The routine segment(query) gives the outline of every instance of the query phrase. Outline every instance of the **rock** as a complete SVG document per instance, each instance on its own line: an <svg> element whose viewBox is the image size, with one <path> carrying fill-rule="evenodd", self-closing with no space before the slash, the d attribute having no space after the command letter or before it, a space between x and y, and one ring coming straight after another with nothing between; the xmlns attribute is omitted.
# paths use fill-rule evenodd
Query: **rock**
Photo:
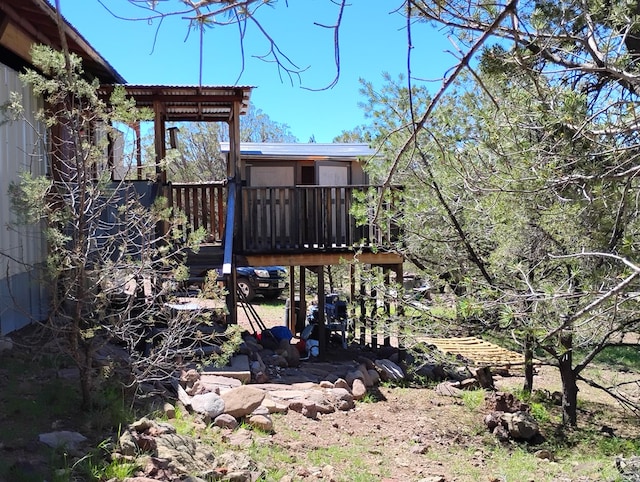
<svg viewBox="0 0 640 482"><path fill-rule="evenodd" d="M335 387L335 384L332 382L326 380L322 380L319 385L321 388L325 388L330 389Z"/></svg>
<svg viewBox="0 0 640 482"><path fill-rule="evenodd" d="M196 380L190 387L185 388L185 392L189 395L192 396L200 394L205 393L208 391L205 386L201 384L200 380Z"/></svg>
<svg viewBox="0 0 640 482"><path fill-rule="evenodd" d="M168 402L165 402L163 406L163 412L167 419L174 419L176 416L176 411L174 405Z"/></svg>
<svg viewBox="0 0 640 482"><path fill-rule="evenodd" d="M52 448L66 448L72 450L77 450L80 445L88 440L88 438L77 432L65 431L58 431L56 432L44 433L39 435L39 441Z"/></svg>
<svg viewBox="0 0 640 482"><path fill-rule="evenodd" d="M534 453L534 456L540 459L542 459L552 461L554 460L554 456L552 452L546 449L542 449L537 451Z"/></svg>
<svg viewBox="0 0 640 482"><path fill-rule="evenodd" d="M507 413L503 414L502 419L505 423L510 436L515 439L529 440L539 433L539 427L537 421L527 412L519 411L511 414Z"/></svg>
<svg viewBox="0 0 640 482"><path fill-rule="evenodd" d="M503 425L501 424L495 427L492 433L496 438L502 442L507 442L510 438L508 429Z"/></svg>
<svg viewBox="0 0 640 482"><path fill-rule="evenodd" d="M495 411L485 415L484 422L490 431L493 431L496 427L502 423L502 416L505 412L495 412Z"/></svg>
<svg viewBox="0 0 640 482"><path fill-rule="evenodd" d="M525 411L528 407L524 404L511 393L501 392L494 392L487 399L487 404L488 408L495 411L512 413L519 411Z"/></svg>
<svg viewBox="0 0 640 482"><path fill-rule="evenodd" d="M332 413L336 411L336 397L331 394L332 390L339 390L344 391L347 393L351 393L345 389L332 389L327 391L315 390L310 390L305 395L305 401L314 403L319 413L324 414Z"/></svg>
<svg viewBox="0 0 640 482"><path fill-rule="evenodd" d="M316 405L312 402L307 402L302 404L301 408L300 413L304 416L311 419L317 419L318 415L318 409Z"/></svg>
<svg viewBox="0 0 640 482"><path fill-rule="evenodd" d="M350 385L349 384L346 380L342 378L338 378L333 384L333 388L340 389L344 389L348 390L350 389Z"/></svg>
<svg viewBox="0 0 640 482"><path fill-rule="evenodd" d="M191 397L179 383L177 386L177 396L179 401L186 407L190 407L191 405Z"/></svg>
<svg viewBox="0 0 640 482"><path fill-rule="evenodd" d="M402 369L395 363L388 359L379 359L375 361L376 368L379 370L381 379L385 381L392 381L396 382L401 381L406 377Z"/></svg>
<svg viewBox="0 0 640 482"><path fill-rule="evenodd" d="M268 393L264 399L261 405L267 409L269 414L278 413L286 413L289 408L288 404L278 401L272 399Z"/></svg>
<svg viewBox="0 0 640 482"><path fill-rule="evenodd" d="M265 397L265 392L261 390L253 388L249 386L243 386L229 390L220 396L224 402L225 409L224 412L236 418L241 418L251 413L259 406L260 406Z"/></svg>
<svg viewBox="0 0 640 482"><path fill-rule="evenodd" d="M346 381L349 386L352 386L354 381L357 380L364 381L364 377L363 373L359 370L355 370L348 372L346 376Z"/></svg>
<svg viewBox="0 0 640 482"><path fill-rule="evenodd" d="M478 382L481 388L489 390L494 390L494 383L493 378L490 367L481 367L476 370L474 375Z"/></svg>
<svg viewBox="0 0 640 482"><path fill-rule="evenodd" d="M158 459L165 459L169 460L169 467L180 474L201 476L205 476L211 467L215 467L216 461L213 450L203 444L198 444L195 439L174 433L169 433L156 438L157 452Z"/></svg>
<svg viewBox="0 0 640 482"><path fill-rule="evenodd" d="M331 395L337 402L336 407L338 410L345 411L352 410L355 406L352 394L348 390L340 388L335 388L328 391Z"/></svg>
<svg viewBox="0 0 640 482"><path fill-rule="evenodd" d="M358 400L362 400L365 396L367 392L367 389L363 380L359 379L355 379L353 382L351 393L352 392L353 399Z"/></svg>
<svg viewBox="0 0 640 482"><path fill-rule="evenodd" d="M435 391L437 394L450 397L461 398L463 393L460 389L455 387L451 382L442 382L436 386Z"/></svg>
<svg viewBox="0 0 640 482"><path fill-rule="evenodd" d="M359 367L359 371L362 375L362 380L367 388L374 386L374 382L369 374L369 370L366 365L367 364L362 363ZM375 370L373 370L376 374Z"/></svg>
<svg viewBox="0 0 640 482"><path fill-rule="evenodd" d="M271 432L273 429L273 422L269 414L251 414L248 418L248 423L252 426L261 430L265 432Z"/></svg>
<svg viewBox="0 0 640 482"><path fill-rule="evenodd" d="M199 394L192 397L191 402L191 406L194 411L205 415L214 420L219 415L225 412L225 402L220 396L213 392L208 392L210 393Z"/></svg>
<svg viewBox="0 0 640 482"><path fill-rule="evenodd" d="M473 378L467 378L463 380L462 380L457 384L457 388L459 388L463 390L470 390L480 388L480 385L477 379Z"/></svg>
<svg viewBox="0 0 640 482"><path fill-rule="evenodd" d="M214 419L213 424L216 426L221 428L234 429L239 425L238 421L232 416L225 413L223 413Z"/></svg>
<svg viewBox="0 0 640 482"><path fill-rule="evenodd" d="M200 379L200 373L195 369L190 369L187 371L182 371L180 378L180 381L184 383L185 386L192 386L196 381Z"/></svg>
<svg viewBox="0 0 640 482"><path fill-rule="evenodd" d="M371 380L372 386L377 386L380 382L380 376L376 369L369 369L368 372L369 377Z"/></svg>
<svg viewBox="0 0 640 482"><path fill-rule="evenodd" d="M626 458L621 457L623 456L615 456L615 465L620 474L626 477L624 480L634 481L640 480L640 456L633 456Z"/></svg>

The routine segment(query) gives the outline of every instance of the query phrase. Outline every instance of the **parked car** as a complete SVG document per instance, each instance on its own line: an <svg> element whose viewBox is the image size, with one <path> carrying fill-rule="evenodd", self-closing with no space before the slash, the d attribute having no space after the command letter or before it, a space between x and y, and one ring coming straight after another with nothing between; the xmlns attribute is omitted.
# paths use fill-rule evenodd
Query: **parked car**
<svg viewBox="0 0 640 482"><path fill-rule="evenodd" d="M237 279L237 285L247 301L252 301L256 295L261 295L265 298L270 299L274 299L280 296L288 284L287 271L285 267L281 266L267 266L263 267L236 267Z"/></svg>

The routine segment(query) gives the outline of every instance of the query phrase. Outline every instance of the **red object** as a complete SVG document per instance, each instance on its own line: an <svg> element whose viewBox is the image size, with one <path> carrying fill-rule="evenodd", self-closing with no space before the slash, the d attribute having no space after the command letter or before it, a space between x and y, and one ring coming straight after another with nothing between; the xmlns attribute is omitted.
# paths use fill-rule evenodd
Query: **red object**
<svg viewBox="0 0 640 482"><path fill-rule="evenodd" d="M306 341L301 339L301 340L296 343L296 345L295 345L300 354L305 354L306 352Z"/></svg>

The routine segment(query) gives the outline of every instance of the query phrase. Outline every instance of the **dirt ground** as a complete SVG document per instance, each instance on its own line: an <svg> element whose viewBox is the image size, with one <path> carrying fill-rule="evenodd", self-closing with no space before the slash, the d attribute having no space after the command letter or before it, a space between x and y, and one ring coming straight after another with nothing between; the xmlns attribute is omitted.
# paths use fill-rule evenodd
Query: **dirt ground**
<svg viewBox="0 0 640 482"><path fill-rule="evenodd" d="M593 456L582 438L593 437L593 444L601 444L605 436L637 438L640 427L638 419L622 409L613 399L581 383L580 390L579 432L568 435L566 445L559 444L553 433L553 423L543 428L543 437L535 444L500 443L484 428L483 419L488 410L482 399L448 397L438 394L433 387L423 388L381 386L351 411L322 415L315 421L295 412L274 416L274 433L268 434L240 429L228 436L229 443L256 456L267 480L282 481L332 480L337 481L519 482L532 481L577 482L617 480L613 454L609 457ZM55 430L93 431L90 437L99 441L101 436L98 426L78 425L79 415L50 411L36 412L29 405L41 399L38 389L47 386L56 375L53 371L29 372L20 371L19 367L37 352L37 347L27 345L30 340L22 340L21 351L0 358L0 482L43 480L27 476L48 462L47 455L37 443L37 433ZM550 367L541 367L535 378L535 388L551 392L561 389L557 371ZM496 388L501 391L522 387L523 377L513 370L509 377L496 377ZM283 322L277 310L264 320L269 327ZM552 460L532 457L539 449L549 449ZM45 395L52 405L61 397L55 390ZM559 420L559 406L549 412L551 422ZM11 474L26 473L24 477L2 477L2 472ZM9 392L19 396L17 401L10 397ZM569 448L577 443L577 453Z"/></svg>
<svg viewBox="0 0 640 482"><path fill-rule="evenodd" d="M296 480L323 477L327 480L444 481L448 482L497 481L533 481L576 482L618 480L613 457L592 461L588 454L573 454L564 446L559 446L553 433L544 434L535 444L499 443L486 429L482 420L489 410L485 402L473 403L462 399L438 395L433 388L392 387L384 385L371 394L375 402L358 403L355 410L324 415L315 421L293 412L275 421L275 433L261 441L277 451L284 450L289 456L281 465L284 473ZM610 395L579 382L580 411L578 427L586 434L596 433L596 441L603 432L632 439L638 437L639 419L625 410ZM562 389L557 369L542 365L536 369L534 388L547 395ZM506 376L495 376L496 390L515 391L524 385L523 373L516 368L510 370ZM550 449L552 460L530 457L521 463L516 460L524 453L532 454L542 449ZM264 321L266 326L281 324L283 319L266 314ZM549 417L551 422L560 420L560 407L551 407ZM622 373L604 373L601 369L596 376L607 378L626 375ZM523 471L514 473L508 462L515 459L514 465L528 467ZM329 466L317 465L319 460L330 461ZM240 315L239 324L246 322ZM553 430L550 425L543 430Z"/></svg>

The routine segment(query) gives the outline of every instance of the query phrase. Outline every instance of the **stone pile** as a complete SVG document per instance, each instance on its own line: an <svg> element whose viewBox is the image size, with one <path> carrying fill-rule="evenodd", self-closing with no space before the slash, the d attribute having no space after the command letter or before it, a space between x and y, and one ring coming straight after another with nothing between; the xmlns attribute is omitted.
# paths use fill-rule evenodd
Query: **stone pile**
<svg viewBox="0 0 640 482"><path fill-rule="evenodd" d="M236 428L241 421L267 432L273 431L272 414L293 411L313 419L320 415L339 411L347 411L354 408L354 402L365 397L369 389L379 384L381 380L403 380L404 372L397 364L387 359L373 361L364 359L360 362L329 363L313 362L299 362L296 368L278 366L272 381L262 376L274 370L265 364L260 356L249 365L259 364L257 372L252 372L262 383L244 384L234 377L193 369L182 372L179 382L175 384L178 399L186 408L201 415L205 421L219 427Z"/></svg>
<svg viewBox="0 0 640 482"><path fill-rule="evenodd" d="M537 422L534 417L530 414L528 405L521 402L512 393L494 392L487 401L492 410L490 413L485 416L484 422L487 427L500 441L519 440L530 441L539 435L539 427Z"/></svg>

